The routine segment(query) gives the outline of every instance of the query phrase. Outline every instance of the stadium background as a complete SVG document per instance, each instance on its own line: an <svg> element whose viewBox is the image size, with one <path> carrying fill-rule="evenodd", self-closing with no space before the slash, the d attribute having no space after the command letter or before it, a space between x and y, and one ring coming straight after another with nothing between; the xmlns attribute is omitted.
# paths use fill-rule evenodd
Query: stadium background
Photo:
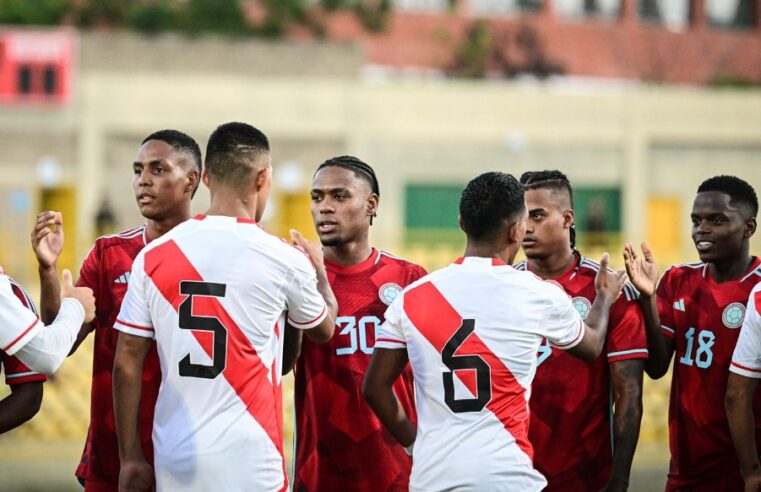
<svg viewBox="0 0 761 492"><path fill-rule="evenodd" d="M594 259L608 249L619 265L622 240L650 241L662 266L696 259L690 233L689 209L699 182L718 173L738 174L761 191L761 0L458 0L399 0L362 3L303 1L40 1L30 14L20 1L0 1L0 22L61 24L64 28L3 26L0 32L0 201L0 265L38 296L36 269L28 238L37 210L63 210L67 244L59 266L77 269L98 233L116 232L142 222L131 191L131 161L144 135L161 128L178 128L196 137L203 150L208 134L220 123L240 119L261 128L271 137L275 184L264 227L282 236L293 226L313 237L308 192L312 171L329 155L356 154L375 167L381 186L381 209L371 234L373 244L434 269L458 256L464 243L456 225L458 196L466 181L482 171L498 169L517 175L531 169L559 168L568 174L575 188L580 250ZM77 490L72 473L81 451L88 419L92 337L46 386L41 412L24 426L0 437L0 490ZM630 490L660 490L667 465L668 376L657 382L646 380L643 425ZM204 7L214 25L191 28L155 22L169 11ZM303 5L306 18L276 14L285 5ZM203 187L194 199L193 212L203 212L209 199ZM34 17L44 5L57 5L61 14L48 18ZM292 433L290 399L286 396L286 446ZM761 233L752 240L752 252L761 251ZM134 21L142 8L154 22ZM229 27L237 15L248 28Z"/></svg>

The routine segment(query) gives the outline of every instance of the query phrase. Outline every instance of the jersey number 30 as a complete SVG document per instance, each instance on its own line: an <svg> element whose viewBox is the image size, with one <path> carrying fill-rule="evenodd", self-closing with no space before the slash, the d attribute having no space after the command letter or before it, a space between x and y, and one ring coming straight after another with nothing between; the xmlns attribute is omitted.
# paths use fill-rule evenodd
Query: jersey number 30
<svg viewBox="0 0 761 492"><path fill-rule="evenodd" d="M461 325L448 341L442 351L442 361L452 372L443 372L443 382L445 393L445 403L454 413L479 412L486 406L491 399L491 370L487 362L480 355L455 355L458 349L473 332L475 328L475 319L464 319ZM475 371L477 394L475 398L457 399L455 395L454 380L455 371L462 371L464 370Z"/></svg>
<svg viewBox="0 0 761 492"><path fill-rule="evenodd" d="M195 281L181 281L180 286L180 293L189 296L179 305L179 328L197 331L213 332L213 360L212 365L196 364L192 363L189 353L179 362L179 376L213 379L219 375L225 368L226 363L227 331L218 318L209 316L193 316L192 309L194 296L217 297L225 297L226 284Z"/></svg>

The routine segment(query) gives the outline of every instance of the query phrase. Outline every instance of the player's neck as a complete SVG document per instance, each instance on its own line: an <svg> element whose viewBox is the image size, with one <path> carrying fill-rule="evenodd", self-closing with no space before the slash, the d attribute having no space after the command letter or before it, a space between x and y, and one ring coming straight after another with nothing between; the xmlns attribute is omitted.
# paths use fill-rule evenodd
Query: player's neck
<svg viewBox="0 0 761 492"><path fill-rule="evenodd" d="M205 215L215 215L242 218L256 220L257 208L256 196L241 197L232 193L227 193L217 192L212 194L210 206Z"/></svg>
<svg viewBox="0 0 761 492"><path fill-rule="evenodd" d="M748 251L747 251L737 259L733 259L722 262L713 262L709 263L709 273L713 279L718 283L737 280L743 277L747 272L753 260Z"/></svg>
<svg viewBox="0 0 761 492"><path fill-rule="evenodd" d="M514 252L511 248L500 248L493 244L489 243L482 243L472 242L468 240L463 256L467 257L495 258L503 261L511 266L517 253L517 248Z"/></svg>
<svg viewBox="0 0 761 492"><path fill-rule="evenodd" d="M147 236L150 241L154 240L162 236L181 223L190 219L190 209L189 208L182 214L164 219L157 220L151 219L147 221L146 232Z"/></svg>
<svg viewBox="0 0 761 492"><path fill-rule="evenodd" d="M369 258L372 253L372 249L366 237L364 240L350 242L337 246L324 247L324 257L329 262L343 266L352 266L361 263Z"/></svg>
<svg viewBox="0 0 761 492"><path fill-rule="evenodd" d="M559 277L570 269L576 261L576 257L573 250L564 248L562 252L543 258L528 259L529 267L531 272L544 279L554 279Z"/></svg>

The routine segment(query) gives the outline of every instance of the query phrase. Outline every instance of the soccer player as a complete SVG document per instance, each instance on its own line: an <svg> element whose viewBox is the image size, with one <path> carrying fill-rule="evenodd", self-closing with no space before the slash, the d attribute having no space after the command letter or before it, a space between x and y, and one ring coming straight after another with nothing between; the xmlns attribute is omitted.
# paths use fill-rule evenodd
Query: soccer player
<svg viewBox="0 0 761 492"><path fill-rule="evenodd" d="M379 205L379 185L373 168L355 157L343 156L329 159L319 166L313 178L311 193L311 213L323 248L329 281L338 301L337 334L326 344L320 345L308 340L304 341L295 372L296 432L295 491L407 491L412 460L383 427L361 396L361 386L386 309L404 287L427 273L423 268L372 247L369 241L369 231ZM414 397L411 371L408 366L394 385L394 390L406 413L414 419Z"/></svg>
<svg viewBox="0 0 761 492"><path fill-rule="evenodd" d="M147 246L134 261L129 288L114 326L120 333L114 367L114 401L121 463L120 490L147 490L153 485L154 472L141 450L137 426L143 361L155 338L162 369L162 380L154 418L155 482L158 490L287 491L282 444L282 419L280 385L284 321L321 343L332 337L337 306L322 263L322 250L293 231L291 236L310 255L265 232L256 222L262 217L271 185L271 162L267 137L258 130L244 123L228 123L217 128L209 138L203 180L212 194L209 212L191 219Z"/></svg>
<svg viewBox="0 0 761 492"><path fill-rule="evenodd" d="M758 452L758 441L761 436L755 414L761 412L761 401L757 390L758 380L761 376L761 283L757 283L752 291L747 302L747 311L732 359L725 403L729 425L745 483L745 491L750 492L761 492L761 465Z"/></svg>
<svg viewBox="0 0 761 492"><path fill-rule="evenodd" d="M603 355L590 362L581 361L545 341L540 348L536 375L532 385L529 439L535 450L534 465L548 480L546 491L570 491L627 490L632 460L637 444L642 414L642 385L644 362L648 357L643 318L636 300L636 290L628 283L618 300L611 307L608 324L609 328ZM517 265L517 269L530 271L543 279L553 280L562 286L583 318L587 315L595 296L594 282L601 265L579 254L575 247L573 193L569 180L559 170L524 173L519 181L524 185L528 214L526 235L522 244L527 260ZM559 438L559 428L567 438Z"/></svg>
<svg viewBox="0 0 761 492"><path fill-rule="evenodd" d="M132 164L134 174L133 189L140 212L147 220L146 224L119 233L98 238L83 263L77 285L91 287L97 299L97 315L95 320L81 327L73 352L90 333L94 331L93 371L91 395L90 426L83 454L76 475L87 492L114 491L118 488L119 466L117 440L113 414L112 375L118 332L112 329L126 291L133 260L144 247L180 223L189 219L191 199L200 181L201 151L193 138L177 130L162 130L145 137ZM44 319L57 313L58 303L56 261L63 247L62 220L59 213L45 212L38 217L33 244L38 262L42 288L41 305ZM154 347L147 355L143 372L143 393L140 420L141 443L148 459L152 459L151 432L154 408L161 377L157 354ZM57 225L53 233L48 225Z"/></svg>
<svg viewBox="0 0 761 492"><path fill-rule="evenodd" d="M510 175L493 171L474 178L464 189L460 203L460 226L468 237L464 257L408 286L388 308L363 385L363 395L383 423L400 443L414 452L410 487L412 491L458 490L483 492L513 490L540 491L547 482L532 466L532 446L528 439L530 387L537 365L537 352L543 339L588 361L600 355L605 342L609 309L623 289L625 272L612 272L607 269L608 256L604 254L595 284L597 293L584 322L565 293L556 285L510 266L522 244L527 216L522 185ZM413 370L418 416L417 430L410 422L393 391L392 385L409 361Z"/></svg>
<svg viewBox="0 0 761 492"><path fill-rule="evenodd" d="M650 357L646 365L647 374L657 379L667 372L673 355L675 359L670 396L669 421L671 459L666 491L684 490L714 492L743 490L743 481L737 456L734 451L724 405L730 364L745 313L747 300L752 289L761 279L761 260L749 254L749 242L756 229L758 202L755 192L749 184L735 176L716 176L705 181L699 186L692 210L692 236L701 262L671 267L665 272L656 289L658 274L652 251L643 243L643 254L639 255L630 244L625 247L624 257L631 280L640 292L640 303L645 318Z"/></svg>

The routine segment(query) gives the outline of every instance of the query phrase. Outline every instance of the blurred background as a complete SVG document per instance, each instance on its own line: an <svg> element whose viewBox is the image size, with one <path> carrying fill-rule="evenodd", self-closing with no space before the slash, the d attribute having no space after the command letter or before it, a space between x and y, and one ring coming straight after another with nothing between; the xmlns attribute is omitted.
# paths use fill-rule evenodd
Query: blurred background
<svg viewBox="0 0 761 492"><path fill-rule="evenodd" d="M131 162L144 136L161 128L177 128L195 137L204 149L207 137L218 124L239 119L262 129L272 140L275 185L264 226L282 236L293 226L314 237L308 209L310 178L317 165L332 155L355 154L375 167L380 181L382 207L371 234L373 244L433 269L445 265L462 252L463 240L456 223L458 197L465 183L480 172L497 169L517 175L527 170L558 168L568 174L575 189L577 230L581 251L594 259L607 249L618 259L623 240L650 241L662 266L697 259L690 237L689 212L698 184L719 173L736 174L761 189L761 0L0 0L0 265L37 296L39 283L28 238L38 210L63 210L67 243L59 266L77 270L96 237L143 223L133 198ZM88 425L92 339L46 385L42 410L31 422L0 437L0 490L80 490L73 477ZM667 466L668 376L657 382L646 381L645 416L630 490L662 490ZM194 198L194 212L203 212L209 201L204 188ZM289 447L293 421L286 415L286 443ZM752 251L759 252L760 234L752 241Z"/></svg>

